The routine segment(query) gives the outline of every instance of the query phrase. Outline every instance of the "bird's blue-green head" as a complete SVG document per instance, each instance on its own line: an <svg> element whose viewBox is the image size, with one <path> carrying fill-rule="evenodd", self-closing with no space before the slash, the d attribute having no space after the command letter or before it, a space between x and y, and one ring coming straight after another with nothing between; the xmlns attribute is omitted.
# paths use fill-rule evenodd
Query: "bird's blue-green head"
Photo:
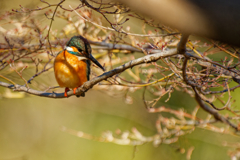
<svg viewBox="0 0 240 160"><path fill-rule="evenodd" d="M68 42L65 49L70 53L75 55L79 57L81 60L81 58L84 59L88 59L94 63L103 70L104 70L104 69L98 61L92 56L91 51L91 47L88 41L84 37L80 36L75 36L71 38Z"/></svg>

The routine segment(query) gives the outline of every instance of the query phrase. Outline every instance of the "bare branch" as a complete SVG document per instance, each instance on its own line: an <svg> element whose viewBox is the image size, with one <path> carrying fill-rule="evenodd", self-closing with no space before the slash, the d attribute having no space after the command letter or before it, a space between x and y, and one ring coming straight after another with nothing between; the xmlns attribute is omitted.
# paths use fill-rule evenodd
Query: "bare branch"
<svg viewBox="0 0 240 160"><path fill-rule="evenodd" d="M201 98L198 93L195 87L193 87L194 93L195 91L195 96L196 100L202 109L203 109L207 112L214 116L215 119L220 121L228 125L233 128L237 131L239 131L238 127L234 124L232 123L226 118L220 114L214 109L205 104L204 103L201 99Z"/></svg>
<svg viewBox="0 0 240 160"><path fill-rule="evenodd" d="M127 63L101 75L92 79L92 80L85 82L82 86L77 89L76 93L77 95L81 95L82 93L86 92L95 85L101 81L113 76L124 71L129 68L131 68L137 65L141 65L139 64L154 62L158 60L163 57L167 57L172 56L177 54L177 50L175 49L169 49L171 50L164 51L157 53L145 56L131 61ZM64 95L64 93L47 93L42 91L38 91L21 85L14 85L3 82L0 82L0 85L14 90L15 91L22 91L31 94L44 97L53 98L66 98ZM67 92L68 97L74 95L73 92L74 91L71 91Z"/></svg>

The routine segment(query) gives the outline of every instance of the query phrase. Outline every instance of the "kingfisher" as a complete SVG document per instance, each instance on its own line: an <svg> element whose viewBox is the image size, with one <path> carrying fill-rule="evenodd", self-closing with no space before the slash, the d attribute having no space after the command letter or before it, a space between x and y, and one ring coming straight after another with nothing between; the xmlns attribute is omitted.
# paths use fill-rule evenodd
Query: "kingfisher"
<svg viewBox="0 0 240 160"><path fill-rule="evenodd" d="M76 94L76 89L81 86L87 81L89 80L90 72L90 64L91 60L94 63L104 71L104 69L100 63L92 56L91 51L91 47L88 41L88 40L81 36L74 36L68 41L64 50L60 52L59 52L55 59L54 64L54 69L55 77L60 87L65 87L65 89L64 96L67 97L67 93L70 89L69 88L73 89L74 94ZM78 97L81 95L75 95Z"/></svg>

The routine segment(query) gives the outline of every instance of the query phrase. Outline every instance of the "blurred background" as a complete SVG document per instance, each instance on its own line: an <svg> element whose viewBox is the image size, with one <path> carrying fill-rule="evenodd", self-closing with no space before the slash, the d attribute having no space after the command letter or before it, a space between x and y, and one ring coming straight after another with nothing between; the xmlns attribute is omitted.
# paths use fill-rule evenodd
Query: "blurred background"
<svg viewBox="0 0 240 160"><path fill-rule="evenodd" d="M90 160L97 159L101 160L112 159L120 160L125 159L143 160L148 159L186 159L186 153L181 154L181 149L188 149L193 146L195 148L192 154L192 159L230 159L227 153L230 148L222 146L224 141L235 142L239 140L238 138L201 129L197 129L190 134L180 137L179 141L171 145L163 144L155 148L152 143L144 144L135 148L134 146L124 146L111 143L107 143L83 139L60 130L64 126L70 129L82 131L91 135L100 137L101 133L108 130L115 132L130 130L135 126L144 136L150 136L156 132L155 124L158 114L147 112L140 97L140 94L136 93L133 95L134 99L131 105L124 103L123 97L114 98L104 94L99 91L92 90L86 93L86 97L77 98L73 96L66 99L50 99L27 95L26 97L17 99L11 99L1 98L0 103L0 160L14 159L33 160L52 160L81 159ZM162 102L158 104L174 109L181 108L188 110L195 107L194 99L181 93L174 93L168 103ZM53 74L48 73L52 75L46 76L46 80L54 80ZM6 90L1 87L2 94Z"/></svg>
<svg viewBox="0 0 240 160"><path fill-rule="evenodd" d="M100 138L102 132L109 130L115 132L130 130L135 127L145 136L150 136L156 133L156 129L155 124L159 114L147 112L142 100L142 91L137 91L132 94L133 100L133 104L127 104L122 96L118 96L112 97L98 90L92 89L86 93L86 97L77 98L74 96L64 99L53 99L27 95L20 99L22 93L17 93L16 98L0 98L0 160L64 160L68 159L101 160L133 160L144 160L148 159L155 160L159 159L164 160L182 160L187 159L186 151L193 146L194 148L192 155L192 159L196 160L213 159L225 160L230 158L228 154L231 148L222 146L225 141L232 142L240 141L238 137L213 132L201 129L196 129L190 134L181 137L176 143L170 144L162 144L155 148L152 143L147 143L140 146L127 146L84 139L75 136L61 130L63 126L67 128L87 133ZM174 109L182 108L187 111L192 111L197 105L194 99L188 95L181 92L175 91L168 102L163 102L167 99L163 99L156 105L168 107ZM21 2L13 0L2 0L0 8L2 14L5 11L18 8L18 4L30 8L40 4L38 1L25 1ZM52 70L40 78L42 82L53 86L57 84L55 80ZM0 87L1 94L15 94L6 88ZM235 100L240 91L236 90L232 95ZM205 111L200 111L202 117L206 116ZM60 23L56 20L55 24ZM239 102L234 103L237 106Z"/></svg>

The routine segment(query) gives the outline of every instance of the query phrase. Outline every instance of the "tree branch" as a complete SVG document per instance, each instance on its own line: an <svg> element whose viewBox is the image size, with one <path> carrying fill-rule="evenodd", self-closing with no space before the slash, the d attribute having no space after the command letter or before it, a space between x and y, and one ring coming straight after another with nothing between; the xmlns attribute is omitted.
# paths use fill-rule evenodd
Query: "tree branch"
<svg viewBox="0 0 240 160"><path fill-rule="evenodd" d="M229 120L220 114L219 115L218 111L210 107L203 102L197 91L195 87L192 87L195 93L195 98L198 103L202 109L203 109L207 112L214 116L215 119L220 121L228 125L233 128L237 131L239 131L237 126L229 121Z"/></svg>
<svg viewBox="0 0 240 160"><path fill-rule="evenodd" d="M224 123L235 129L237 132L238 130L238 126L237 126L229 121L229 120L220 114L219 114L217 110L208 106L208 105L204 103L196 88L197 87L201 88L201 86L199 86L192 82L188 80L187 74L186 73L188 61L191 56L190 54L186 53L185 48L185 46L187 42L188 36L183 34L180 41L178 45L178 53L184 54L185 58L182 69L183 78L186 84L190 85L193 89L195 93L195 98L198 103L202 109L203 109L207 112L214 116L215 119ZM229 92L229 87L228 90ZM200 59L202 59L201 57Z"/></svg>
<svg viewBox="0 0 240 160"><path fill-rule="evenodd" d="M101 81L113 76L124 71L129 68L131 68L137 65L141 65L139 64L154 62L162 58L172 56L177 54L177 49L171 49L164 51L160 51L157 53L145 56L128 62L123 65L116 68L97 77L96 77L89 81L85 82L82 86L77 89L76 94L78 95L82 95L80 94L86 92L90 89L95 85ZM0 81L0 86L6 87L14 90L15 91L24 92L38 96L52 98L66 98L64 95L64 93L50 93L36 90L29 88L28 89L25 85L21 85L15 84L16 85L6 83ZM69 97L73 95L73 91L69 91L68 93L67 91L67 96Z"/></svg>

